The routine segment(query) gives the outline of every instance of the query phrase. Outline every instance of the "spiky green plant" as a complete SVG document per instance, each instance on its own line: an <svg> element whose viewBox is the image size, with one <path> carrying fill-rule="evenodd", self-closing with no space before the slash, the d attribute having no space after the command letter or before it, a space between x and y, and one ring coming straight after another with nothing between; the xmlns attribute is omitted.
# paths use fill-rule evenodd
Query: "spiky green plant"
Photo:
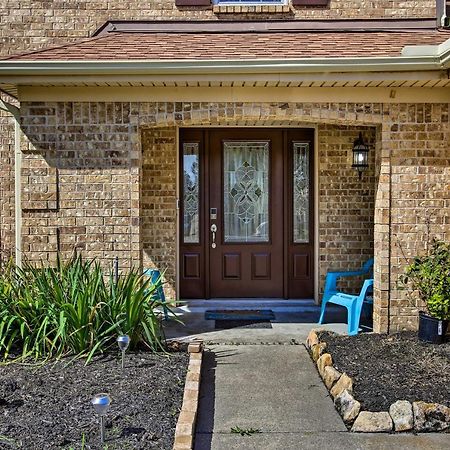
<svg viewBox="0 0 450 450"><path fill-rule="evenodd" d="M86 356L89 361L95 353L102 352L115 343L116 334L125 333L130 335L132 348L142 344L152 349L163 348L163 334L159 317L155 309L161 304L153 298L154 287L148 278L142 276L138 269L132 269L119 277L117 284L112 277L107 277L98 262L84 260L79 255L65 262L58 258L55 267L37 267L26 263L22 269L10 264L0 273L0 350L6 360L11 352L23 358L43 359L68 355Z"/></svg>
<svg viewBox="0 0 450 450"><path fill-rule="evenodd" d="M161 306L161 302L154 298L155 284L152 284L150 278L143 275L133 268L126 276L121 276L115 284L111 278L109 284L109 301L107 306L109 310L109 316L115 320L115 324L110 323L115 327L117 334L128 334L130 337L130 347L133 348L142 343L153 350L162 349L161 345L164 340L163 332L158 315L156 312L157 308Z"/></svg>

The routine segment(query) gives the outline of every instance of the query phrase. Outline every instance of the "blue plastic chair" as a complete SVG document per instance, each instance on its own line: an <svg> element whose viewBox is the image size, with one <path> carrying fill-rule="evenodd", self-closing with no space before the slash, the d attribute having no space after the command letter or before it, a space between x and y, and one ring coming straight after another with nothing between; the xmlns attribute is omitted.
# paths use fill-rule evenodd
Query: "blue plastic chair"
<svg viewBox="0 0 450 450"><path fill-rule="evenodd" d="M366 275L373 276L373 266L374 262L373 258L368 260L360 270L352 271L348 271L328 272L326 277L324 294L322 301L320 318L318 323L322 325L324 317L327 303L337 304L346 307L348 312L348 335L356 335L358 332L362 308L364 303L368 304L372 302L366 297L373 292L373 278L367 279L364 283L359 295L351 295L338 291L337 286L337 281L339 277L357 276Z"/></svg>
<svg viewBox="0 0 450 450"><path fill-rule="evenodd" d="M161 280L161 274L159 270L155 269L148 269L144 271L144 275L149 277L152 284L156 286L151 299L158 300L162 303L165 320L168 320L168 308L167 308L165 296Z"/></svg>

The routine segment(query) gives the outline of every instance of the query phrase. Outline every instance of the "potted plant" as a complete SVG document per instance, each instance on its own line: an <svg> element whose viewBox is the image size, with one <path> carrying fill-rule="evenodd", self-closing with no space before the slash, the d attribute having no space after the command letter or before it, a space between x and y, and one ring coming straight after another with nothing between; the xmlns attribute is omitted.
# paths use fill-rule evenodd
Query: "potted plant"
<svg viewBox="0 0 450 450"><path fill-rule="evenodd" d="M436 239L433 239L425 255L415 257L412 263L407 266L405 274L401 276L400 280L403 286L410 286L416 292L419 297L426 305L427 312L419 311L419 339L426 342L435 343L439 344L444 342L450 316L450 244Z"/></svg>

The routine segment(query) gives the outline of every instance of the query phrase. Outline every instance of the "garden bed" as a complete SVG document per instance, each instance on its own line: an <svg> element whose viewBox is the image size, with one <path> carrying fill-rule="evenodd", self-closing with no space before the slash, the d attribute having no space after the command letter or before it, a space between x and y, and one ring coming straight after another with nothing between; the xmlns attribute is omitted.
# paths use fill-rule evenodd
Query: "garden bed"
<svg viewBox="0 0 450 450"><path fill-rule="evenodd" d="M114 354L96 357L88 366L83 359L70 363L66 360L38 367L13 364L1 367L0 375L0 448L51 449L63 449L100 448L98 419L90 402L95 393L109 392L112 400L111 407L106 417L106 445L108 449L172 449L176 424L182 404L184 387L189 358L187 352L173 352L169 354L155 354L144 352L130 352L126 358L124 371L122 371L118 355Z"/></svg>
<svg viewBox="0 0 450 450"><path fill-rule="evenodd" d="M439 403L450 407L450 343L435 345L420 342L417 338L417 333L405 332L391 335L375 334L360 334L356 336L344 336L322 331L319 335L321 341L327 344L326 351L332 355L334 367L339 371L348 375L354 380L353 392L354 396L361 404L361 409L369 411L386 411L392 403L400 399L412 402L419 400L432 403Z"/></svg>

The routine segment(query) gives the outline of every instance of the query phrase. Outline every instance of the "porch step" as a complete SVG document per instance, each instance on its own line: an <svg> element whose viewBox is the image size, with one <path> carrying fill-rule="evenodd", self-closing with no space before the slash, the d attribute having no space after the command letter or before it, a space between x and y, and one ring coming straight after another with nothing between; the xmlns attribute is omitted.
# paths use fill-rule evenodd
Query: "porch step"
<svg viewBox="0 0 450 450"><path fill-rule="evenodd" d="M280 299L258 299L252 298L250 299L208 299L188 300L182 301L181 309L187 312L198 313L203 313L209 310L244 310L267 309L277 312L288 312L305 313L318 311L318 307L313 299L290 300Z"/></svg>

